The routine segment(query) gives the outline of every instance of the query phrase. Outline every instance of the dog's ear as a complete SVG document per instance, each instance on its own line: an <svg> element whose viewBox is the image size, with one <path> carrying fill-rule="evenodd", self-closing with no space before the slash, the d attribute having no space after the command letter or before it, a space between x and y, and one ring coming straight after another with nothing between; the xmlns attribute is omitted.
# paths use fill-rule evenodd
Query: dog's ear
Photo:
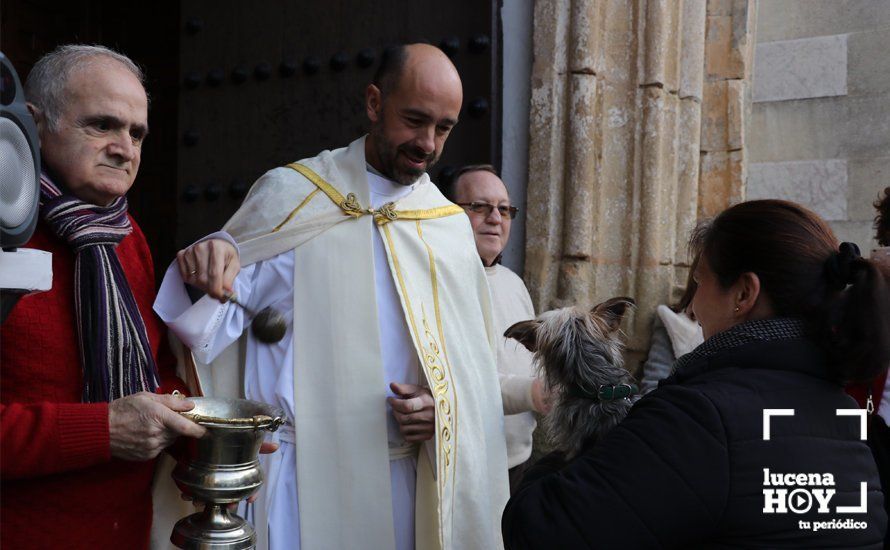
<svg viewBox="0 0 890 550"><path fill-rule="evenodd" d="M521 343L525 348L534 353L537 348L537 339L536 334L537 330L540 325L540 321L534 320L521 321L514 324L507 329L504 334L505 337L514 339Z"/></svg>
<svg viewBox="0 0 890 550"><path fill-rule="evenodd" d="M627 311L635 306L635 302L632 298L626 297L615 297L597 305L591 310L591 314L605 320L610 331L614 331L618 329L621 323L623 317Z"/></svg>

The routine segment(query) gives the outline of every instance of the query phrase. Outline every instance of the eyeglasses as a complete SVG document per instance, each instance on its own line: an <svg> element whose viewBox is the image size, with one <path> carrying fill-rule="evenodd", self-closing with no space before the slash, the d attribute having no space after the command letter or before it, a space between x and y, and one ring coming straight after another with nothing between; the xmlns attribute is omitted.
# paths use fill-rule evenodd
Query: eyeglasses
<svg viewBox="0 0 890 550"><path fill-rule="evenodd" d="M457 204L474 213L483 214L487 217L492 213L493 209L497 208L500 216L504 218L515 219L519 209L517 207L508 205L502 205L498 206L483 202L477 202L475 201L470 203L457 203Z"/></svg>

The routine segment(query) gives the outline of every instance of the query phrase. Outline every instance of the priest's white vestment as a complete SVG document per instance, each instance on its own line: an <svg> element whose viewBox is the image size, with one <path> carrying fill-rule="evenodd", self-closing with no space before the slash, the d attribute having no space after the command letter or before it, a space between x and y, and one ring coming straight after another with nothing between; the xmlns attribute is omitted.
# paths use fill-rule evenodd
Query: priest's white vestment
<svg viewBox="0 0 890 550"><path fill-rule="evenodd" d="M201 360L221 355L201 380L209 393L232 393L243 384L242 394L283 406L294 426L283 430L281 455L264 459L268 478L257 503L248 513L259 531L261 542L293 546L293 542L274 539L296 531L303 548L404 548L406 506L416 506L416 548L501 548L500 515L508 496L500 394L493 356L490 306L487 284L463 210L446 201L425 175L411 187L401 187L366 171L363 137L348 147L270 171L255 184L241 208L224 228L238 243L243 268L234 290L253 307L273 304L293 320L282 344L267 346L249 336L222 352L247 324L244 313L205 297L185 310L169 311L170 295L183 290L174 268L164 280L156 309ZM385 402L388 381L428 384L436 402L436 437L419 449L405 444ZM291 516L281 515L289 499L296 499ZM267 516L274 529L265 534ZM247 371L236 368L246 357ZM290 521L281 531L275 526Z"/></svg>

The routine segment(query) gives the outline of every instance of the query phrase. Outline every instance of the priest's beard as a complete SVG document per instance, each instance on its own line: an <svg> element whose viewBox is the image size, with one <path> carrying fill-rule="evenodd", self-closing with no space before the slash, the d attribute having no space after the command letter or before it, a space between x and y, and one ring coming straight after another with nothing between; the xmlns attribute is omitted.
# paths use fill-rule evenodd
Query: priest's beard
<svg viewBox="0 0 890 550"><path fill-rule="evenodd" d="M407 143L396 145L387 139L383 132L383 121L381 112L381 117L376 124L371 125L370 133L373 138L374 149L381 164L381 172L394 181L402 185L408 186L414 183L439 160L435 151L427 155L422 150ZM417 169L400 167L397 162L400 152L416 158L423 158L425 162L424 169Z"/></svg>

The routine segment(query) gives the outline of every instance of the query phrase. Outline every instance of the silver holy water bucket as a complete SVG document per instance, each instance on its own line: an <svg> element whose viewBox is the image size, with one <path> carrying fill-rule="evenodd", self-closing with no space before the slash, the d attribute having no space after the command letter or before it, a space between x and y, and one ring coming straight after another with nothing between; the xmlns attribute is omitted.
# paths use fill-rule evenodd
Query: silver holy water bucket
<svg viewBox="0 0 890 550"><path fill-rule="evenodd" d="M258 459L258 453L266 432L274 432L284 421L284 411L271 405L244 399L197 397L189 399L195 403L194 409L180 414L207 428L207 434L199 439L186 438L187 451L173 471L172 477L183 493L206 505L204 510L177 521L170 539L173 544L185 550L246 550L254 548L256 536L253 527L242 518L229 511L228 505L250 497L262 484L263 476Z"/></svg>

